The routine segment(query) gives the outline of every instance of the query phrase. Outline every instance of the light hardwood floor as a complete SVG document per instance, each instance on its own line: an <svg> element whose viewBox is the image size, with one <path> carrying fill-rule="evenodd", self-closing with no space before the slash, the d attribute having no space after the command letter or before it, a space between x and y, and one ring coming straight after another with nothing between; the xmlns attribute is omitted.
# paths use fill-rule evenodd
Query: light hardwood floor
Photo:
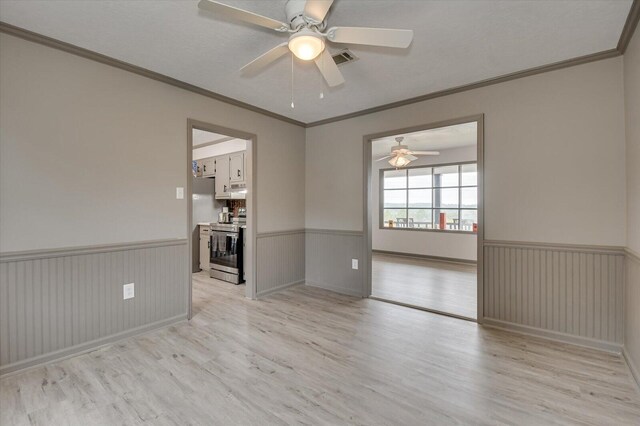
<svg viewBox="0 0 640 426"><path fill-rule="evenodd" d="M477 324L369 299L358 299L300 285L260 301L245 300L243 287L213 281L203 274L196 274L194 287L196 312L193 320L126 340L83 355L3 378L0 383L0 425L134 424L262 425L279 424L366 424L375 425L486 424L543 425L560 424L639 425L640 397L620 356L481 327Z"/></svg>
<svg viewBox="0 0 640 426"><path fill-rule="evenodd" d="M372 260L372 296L438 311L472 319L477 319L477 270L475 265L471 265L389 255L378 253L373 253Z"/></svg>

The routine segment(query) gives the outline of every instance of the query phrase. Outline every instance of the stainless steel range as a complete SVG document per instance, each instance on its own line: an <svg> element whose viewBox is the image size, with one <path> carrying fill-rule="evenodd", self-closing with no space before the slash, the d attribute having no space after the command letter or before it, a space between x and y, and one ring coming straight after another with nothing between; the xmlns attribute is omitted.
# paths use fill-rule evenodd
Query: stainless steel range
<svg viewBox="0 0 640 426"><path fill-rule="evenodd" d="M244 283L243 259L244 255L244 238L245 226L238 224L211 223L210 230L210 277L237 284Z"/></svg>

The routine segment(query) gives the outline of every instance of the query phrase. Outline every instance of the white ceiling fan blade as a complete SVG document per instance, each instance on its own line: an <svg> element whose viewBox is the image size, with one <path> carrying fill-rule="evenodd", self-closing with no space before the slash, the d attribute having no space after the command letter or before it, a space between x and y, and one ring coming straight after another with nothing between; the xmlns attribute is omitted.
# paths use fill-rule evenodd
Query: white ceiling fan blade
<svg viewBox="0 0 640 426"><path fill-rule="evenodd" d="M355 27L332 27L327 32L327 39L333 42L339 43L358 44L377 46L400 48L406 48L410 45L413 38L413 30Z"/></svg>
<svg viewBox="0 0 640 426"><path fill-rule="evenodd" d="M201 9L215 13L219 15L235 19L279 31L286 31L290 28L285 23L241 9L211 0L200 0L198 7Z"/></svg>
<svg viewBox="0 0 640 426"><path fill-rule="evenodd" d="M411 151L411 154L416 155L440 155L440 152L438 151Z"/></svg>
<svg viewBox="0 0 640 426"><path fill-rule="evenodd" d="M382 157L374 161L382 161L387 159L391 157L392 157L392 155L389 155Z"/></svg>
<svg viewBox="0 0 640 426"><path fill-rule="evenodd" d="M405 154L404 157L409 160L412 161L414 161L418 159L419 158L411 154Z"/></svg>
<svg viewBox="0 0 640 426"><path fill-rule="evenodd" d="M322 22L326 16L334 0L307 0L305 6L303 14L308 18L310 18L318 23Z"/></svg>
<svg viewBox="0 0 640 426"><path fill-rule="evenodd" d="M315 58L315 62L328 85L331 87L337 86L345 82L344 78L338 68L329 51L325 48L319 56Z"/></svg>
<svg viewBox="0 0 640 426"><path fill-rule="evenodd" d="M259 72L268 65L282 56L289 52L288 44L289 43L285 42L281 44L268 51L240 69L241 73L248 76L253 75Z"/></svg>

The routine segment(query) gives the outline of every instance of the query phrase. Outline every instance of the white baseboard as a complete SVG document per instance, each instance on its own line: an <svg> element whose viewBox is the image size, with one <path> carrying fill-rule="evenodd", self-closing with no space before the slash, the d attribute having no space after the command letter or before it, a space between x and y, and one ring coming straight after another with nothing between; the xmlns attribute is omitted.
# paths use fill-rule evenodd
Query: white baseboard
<svg viewBox="0 0 640 426"><path fill-rule="evenodd" d="M289 283L283 284L273 288L260 292L257 293L256 297L259 299L269 295L286 289L295 286L299 285L304 284L305 280L299 280Z"/></svg>
<svg viewBox="0 0 640 426"><path fill-rule="evenodd" d="M331 291L337 293L355 297L362 298L362 292L359 288L358 290L339 287L324 283L320 283L309 281L308 280L304 283L308 286L319 288Z"/></svg>
<svg viewBox="0 0 640 426"><path fill-rule="evenodd" d="M175 324L187 320L187 314L185 313L177 316L147 324L118 333L73 346L6 365L0 367L0 377L4 377L16 374L51 363L56 362L90 352L124 339L149 332L166 326Z"/></svg>
<svg viewBox="0 0 640 426"><path fill-rule="evenodd" d="M618 343L599 340L572 335L555 331L538 328L499 320L491 318L484 317L481 325L504 330L511 331L552 340L557 342L566 343L617 354L622 354L622 345Z"/></svg>
<svg viewBox="0 0 640 426"><path fill-rule="evenodd" d="M640 369L634 363L633 359L625 346L623 344L622 351L622 355L628 366L632 376L637 386L640 392Z"/></svg>

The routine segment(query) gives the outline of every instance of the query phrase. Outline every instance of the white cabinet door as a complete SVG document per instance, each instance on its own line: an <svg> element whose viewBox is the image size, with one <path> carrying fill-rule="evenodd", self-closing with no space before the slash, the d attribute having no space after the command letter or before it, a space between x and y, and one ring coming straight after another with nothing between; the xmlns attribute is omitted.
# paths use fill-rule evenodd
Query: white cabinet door
<svg viewBox="0 0 640 426"><path fill-rule="evenodd" d="M216 166L216 161L214 157L210 157L212 158L207 158L202 160L202 176L205 177L213 177L215 176Z"/></svg>
<svg viewBox="0 0 640 426"><path fill-rule="evenodd" d="M229 183L230 167L229 169L230 158L229 155L227 155L216 157L216 164L215 187L215 199L223 199L230 198L230 193L229 189L230 181Z"/></svg>
<svg viewBox="0 0 640 426"><path fill-rule="evenodd" d="M210 262L209 250L210 242L209 238L208 227L200 226L200 237L199 252L200 250L199 257L200 269L204 271L208 271Z"/></svg>
<svg viewBox="0 0 640 426"><path fill-rule="evenodd" d="M202 169L203 161L201 158L200 160L196 160L196 169L195 176L198 177L202 177Z"/></svg>
<svg viewBox="0 0 640 426"><path fill-rule="evenodd" d="M241 153L236 153L230 154L230 182L233 183L240 182L244 182L244 152L239 152Z"/></svg>

